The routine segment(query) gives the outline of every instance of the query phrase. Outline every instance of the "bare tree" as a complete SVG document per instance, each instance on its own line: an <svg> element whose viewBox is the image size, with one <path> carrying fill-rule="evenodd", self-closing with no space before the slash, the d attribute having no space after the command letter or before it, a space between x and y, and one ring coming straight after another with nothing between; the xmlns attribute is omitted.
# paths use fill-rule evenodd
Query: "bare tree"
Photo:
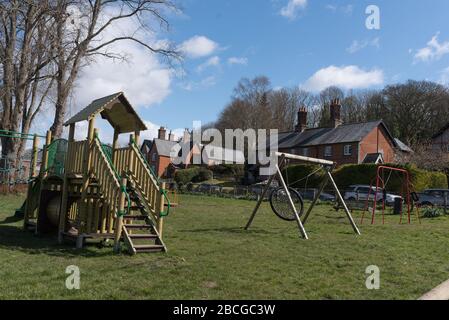
<svg viewBox="0 0 449 320"><path fill-rule="evenodd" d="M114 1L108 0L61 0L56 2L53 18L55 19L54 48L56 55L56 66L57 70L56 83L57 94L56 98L54 119L51 129L55 137L59 137L62 132L63 124L68 108L68 100L80 71L92 57L99 56L115 59L125 59L122 53L112 51L111 46L115 43L125 41L133 42L145 48L150 52L168 58L178 57L176 50L166 43L162 44L153 44L145 40L145 35L151 35L155 27L168 29L169 25L168 21L164 16L167 10L176 10L175 5L169 0L118 0ZM138 28L132 31L124 30L124 34L111 36L107 33L113 26L131 19L138 24Z"/></svg>
<svg viewBox="0 0 449 320"><path fill-rule="evenodd" d="M398 137L404 141L412 145L424 142L430 138L435 132L439 128L444 126L449 118L449 92L447 88L439 84L425 81L408 81L408 83L389 86L384 89L382 93L383 97L383 105L385 120L391 131Z"/></svg>
<svg viewBox="0 0 449 320"><path fill-rule="evenodd" d="M0 54L1 74L0 95L1 93L0 124L0 130L28 133L34 119L41 109L52 86L52 70L50 66L53 57L49 48L51 33L45 31L52 25L49 16L51 9L47 1L28 0L24 1L11 0L0 2ZM25 141L8 137L8 134L1 136L2 155L11 158L15 168L25 148Z"/></svg>

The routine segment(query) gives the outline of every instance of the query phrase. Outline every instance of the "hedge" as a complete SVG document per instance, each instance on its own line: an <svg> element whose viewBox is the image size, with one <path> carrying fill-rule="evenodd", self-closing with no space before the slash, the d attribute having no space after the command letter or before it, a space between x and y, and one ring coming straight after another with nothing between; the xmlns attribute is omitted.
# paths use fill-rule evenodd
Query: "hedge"
<svg viewBox="0 0 449 320"><path fill-rule="evenodd" d="M213 178L213 173L209 170L204 168L198 167L194 167L188 169L180 170L175 173L175 175L174 179L177 184L181 186L185 185L191 182L197 182L195 183L203 182L209 180Z"/></svg>
<svg viewBox="0 0 449 320"><path fill-rule="evenodd" d="M372 181L374 184L378 165L372 164L362 164L360 165L346 165L342 166L333 172L333 175L339 188L345 189L352 185L360 184L365 185L370 185ZM411 165L385 165L408 170L410 174L412 184L417 192L425 189L440 188L447 188L447 179L445 174L440 172L435 172L423 170ZM300 182L293 183L305 177L312 173L320 167L312 165L295 165L288 168L284 171L284 175L295 188L305 188L306 179ZM385 171L384 180L388 181L387 190L391 192L401 192L403 181L402 176L394 172L390 175L389 171ZM322 170L310 176L307 182L307 188L318 188L321 182L324 178L324 172Z"/></svg>

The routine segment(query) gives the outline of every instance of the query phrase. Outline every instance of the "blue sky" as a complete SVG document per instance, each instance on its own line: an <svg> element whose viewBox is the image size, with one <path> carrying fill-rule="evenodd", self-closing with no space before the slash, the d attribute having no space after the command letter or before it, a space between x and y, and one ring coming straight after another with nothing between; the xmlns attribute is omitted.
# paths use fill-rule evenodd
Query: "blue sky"
<svg viewBox="0 0 449 320"><path fill-rule="evenodd" d="M184 12L179 15L170 15L171 31L159 34L157 39L167 39L178 44L185 54L182 76L173 74L158 60L134 48L133 62L126 67L100 61L85 72L79 82L79 106L84 105L93 99L122 89L131 101L139 107L139 112L152 129L150 136L158 125L164 125L172 129L191 127L194 120L214 121L230 99L233 89L242 77L269 76L274 88L300 86L316 91L327 85L332 84L362 89L379 88L391 83L402 82L410 79L449 82L449 0L424 0L378 0L372 1L354 0L178 0ZM368 30L365 25L367 5L376 4L380 10L380 30Z"/></svg>

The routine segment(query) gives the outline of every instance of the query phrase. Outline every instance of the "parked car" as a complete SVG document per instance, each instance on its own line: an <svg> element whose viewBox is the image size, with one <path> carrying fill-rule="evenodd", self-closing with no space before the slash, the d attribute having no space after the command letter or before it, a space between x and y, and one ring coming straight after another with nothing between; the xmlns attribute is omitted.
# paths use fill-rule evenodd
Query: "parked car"
<svg viewBox="0 0 449 320"><path fill-rule="evenodd" d="M439 206L444 207L445 203L445 197L447 197L446 207L449 207L449 189L427 189L429 190L425 190L421 193L418 193L418 199L419 197L418 205L423 206Z"/></svg>
<svg viewBox="0 0 449 320"><path fill-rule="evenodd" d="M374 200L376 196L377 202L383 202L384 192L380 189L377 190L377 198L376 195L376 187L372 187L367 185L351 185L347 190L344 195L344 199L350 201L362 200L367 200L369 194L369 200ZM394 205L395 199L403 197L389 193L386 193L386 197L385 202L388 205Z"/></svg>

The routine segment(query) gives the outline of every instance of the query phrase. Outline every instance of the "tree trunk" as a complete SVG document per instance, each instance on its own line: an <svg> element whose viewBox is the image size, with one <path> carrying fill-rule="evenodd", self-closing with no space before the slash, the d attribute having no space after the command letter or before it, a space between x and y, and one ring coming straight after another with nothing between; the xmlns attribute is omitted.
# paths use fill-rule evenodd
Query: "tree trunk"
<svg viewBox="0 0 449 320"><path fill-rule="evenodd" d="M52 137L56 139L61 137L63 130L63 126L66 114L67 101L67 97L66 97L60 96L62 97L58 97L55 107L55 115L53 123L50 129L52 133Z"/></svg>

